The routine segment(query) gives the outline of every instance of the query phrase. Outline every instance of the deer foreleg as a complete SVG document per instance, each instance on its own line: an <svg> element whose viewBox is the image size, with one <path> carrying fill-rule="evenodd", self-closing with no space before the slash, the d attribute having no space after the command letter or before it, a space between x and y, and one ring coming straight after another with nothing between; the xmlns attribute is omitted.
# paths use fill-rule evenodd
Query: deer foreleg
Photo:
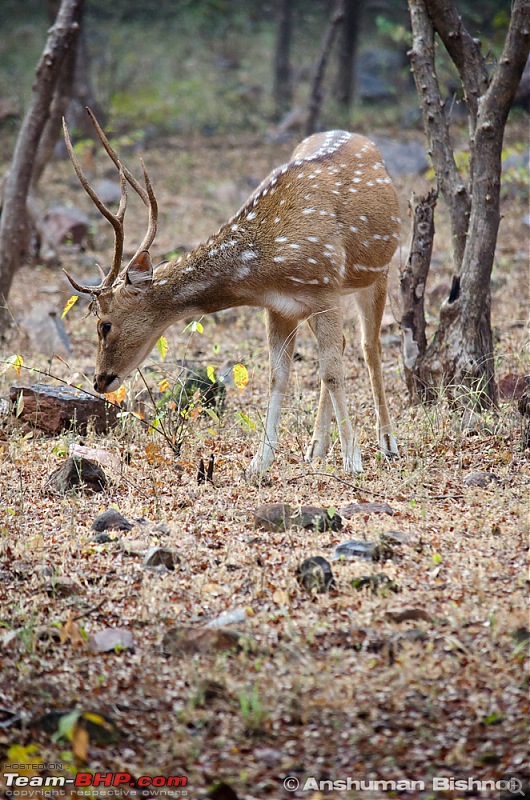
<svg viewBox="0 0 530 800"><path fill-rule="evenodd" d="M274 459L277 447L280 416L283 399L287 391L296 335L297 322L283 317L271 310L267 310L267 326L270 367L270 393L264 437L259 450L250 463L249 470L251 474L261 475L265 473L271 465Z"/></svg>

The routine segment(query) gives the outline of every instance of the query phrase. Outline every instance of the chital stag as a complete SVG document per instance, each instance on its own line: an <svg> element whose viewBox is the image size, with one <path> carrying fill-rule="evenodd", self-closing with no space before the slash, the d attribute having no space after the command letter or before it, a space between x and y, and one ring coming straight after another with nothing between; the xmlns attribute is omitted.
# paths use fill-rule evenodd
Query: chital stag
<svg viewBox="0 0 530 800"><path fill-rule="evenodd" d="M184 256L153 267L149 251L157 230L157 203L144 165L145 190L121 163L93 116L100 140L120 172L122 197L117 214L110 212L93 191L76 160L65 125L67 148L81 183L115 230L115 252L112 267L99 286L81 286L70 278L75 289L92 295L99 337L94 385L97 392L115 391L127 376L145 359L167 327L180 319L239 306L252 306L266 309L270 364L270 397L263 441L249 468L253 473L262 474L270 467L276 453L281 404L287 389L297 327L306 319L317 341L321 381L320 398L313 437L305 459L324 457L331 444L330 430L333 416L337 419L345 471L362 473L361 457L348 412L343 370L342 297L354 292L360 316L363 351L369 373L375 405L379 446L388 457L398 453L386 400L381 367L380 326L386 299L388 265L397 247L400 223L396 193L376 145L362 136L339 130L310 136L297 147L288 163L272 171L238 212L214 236ZM130 263L122 270L123 224L126 202L126 180L149 207L149 230Z"/></svg>

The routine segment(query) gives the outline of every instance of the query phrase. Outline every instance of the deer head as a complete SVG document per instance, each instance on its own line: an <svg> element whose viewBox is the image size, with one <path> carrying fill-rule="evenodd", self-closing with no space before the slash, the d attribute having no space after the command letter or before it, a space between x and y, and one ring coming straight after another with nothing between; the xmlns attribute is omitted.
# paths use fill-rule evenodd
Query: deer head
<svg viewBox="0 0 530 800"><path fill-rule="evenodd" d="M141 186L127 168L123 166L92 112L87 108L99 138L108 154L119 171L121 195L118 211L115 215L101 200L89 183L75 154L66 122L63 118L63 129L67 150L81 184L100 212L110 223L114 230L114 254L112 264L106 276L99 266L101 281L97 286L82 286L65 271L66 276L76 291L91 295L91 309L97 317L98 345L94 383L97 392L115 391L122 382L146 357L167 325L163 313L158 318L153 309L145 300L152 283L153 269L149 250L156 236L158 213L157 203L145 165L141 160L145 187ZM127 203L127 183L132 187L149 209L149 219L147 232L133 257L122 272L122 262L124 243L124 219Z"/></svg>

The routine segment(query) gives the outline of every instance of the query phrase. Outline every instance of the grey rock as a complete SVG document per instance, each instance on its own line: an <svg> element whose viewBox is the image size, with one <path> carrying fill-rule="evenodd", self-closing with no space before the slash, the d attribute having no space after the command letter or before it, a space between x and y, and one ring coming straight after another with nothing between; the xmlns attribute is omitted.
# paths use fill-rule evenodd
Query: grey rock
<svg viewBox="0 0 530 800"><path fill-rule="evenodd" d="M107 479L103 470L96 464L83 458L73 457L69 457L60 467L51 473L46 482L46 488L61 495L71 491L98 492L104 491L107 486Z"/></svg>
<svg viewBox="0 0 530 800"><path fill-rule="evenodd" d="M102 532L108 530L123 530L128 531L132 530L133 526L121 513L114 509L110 508L96 517L92 523L91 529L98 532Z"/></svg>
<svg viewBox="0 0 530 800"><path fill-rule="evenodd" d="M166 570L173 571L176 564L180 563L180 558L171 549L155 546L146 551L143 562L144 567L152 569L162 567Z"/></svg>
<svg viewBox="0 0 530 800"><path fill-rule="evenodd" d="M296 578L300 585L310 592L323 593L335 588L335 583L333 574L329 563L325 558L318 556L307 558L297 569L296 572Z"/></svg>
<svg viewBox="0 0 530 800"><path fill-rule="evenodd" d="M332 560L351 559L355 559L372 560L377 546L374 542L359 540L348 540L337 545L333 554Z"/></svg>

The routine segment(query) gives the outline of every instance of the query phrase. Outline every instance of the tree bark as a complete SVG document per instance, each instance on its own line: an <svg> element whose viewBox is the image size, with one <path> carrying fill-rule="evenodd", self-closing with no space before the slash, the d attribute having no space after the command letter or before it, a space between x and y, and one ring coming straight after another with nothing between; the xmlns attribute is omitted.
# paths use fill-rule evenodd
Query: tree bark
<svg viewBox="0 0 530 800"><path fill-rule="evenodd" d="M335 95L339 104L345 113L349 112L353 101L355 84L355 68L361 21L365 0L344 0L344 20L340 30L337 58L337 74L335 84Z"/></svg>
<svg viewBox="0 0 530 800"><path fill-rule="evenodd" d="M423 381L417 365L424 358L427 347L426 326L424 307L425 291L431 260L434 236L434 211L437 200L437 191L431 190L428 194L419 198L413 197L409 205L413 212L413 224L411 245L407 262L400 271L400 288L402 304L401 330L402 336L403 361L405 378L410 397L414 401L432 399L428 386Z"/></svg>
<svg viewBox="0 0 530 800"><path fill-rule="evenodd" d="M339 25L343 22L344 16L343 0L338 0L336 7L322 41L320 54L316 64L311 90L306 123L306 135L310 135L315 132L323 96L322 91L322 84L326 68L335 39Z"/></svg>
<svg viewBox="0 0 530 800"><path fill-rule="evenodd" d="M290 60L290 54L292 34L293 0L281 0L278 24L275 55L273 92L275 107L275 117L278 121L290 110L292 103L292 82Z"/></svg>
<svg viewBox="0 0 530 800"><path fill-rule="evenodd" d="M490 317L490 282L500 218L500 184L502 143L507 118L527 59L530 39L530 0L514 0L508 32L503 52L488 84L484 62L469 35L464 31L452 0L409 0L414 43L411 57L439 186L449 206L455 246L456 273L450 295L441 307L439 326L423 357L417 359L414 369L422 382L431 387L448 386L453 397L478 410L496 403L493 344ZM447 126L441 107L434 65L433 24L444 41L459 70L470 109L470 153L473 166L469 193L463 184L455 164ZM466 208L465 227L459 218Z"/></svg>
<svg viewBox="0 0 530 800"><path fill-rule="evenodd" d="M32 178L36 155L45 125L50 115L50 110L56 86L65 57L74 47L84 0L62 0L55 24L50 30L46 44L36 70L36 78L29 107L22 124L17 140L10 170L6 182L0 225L0 336L10 323L7 300L15 270L25 260L28 250L29 224L27 208L27 200Z"/></svg>

